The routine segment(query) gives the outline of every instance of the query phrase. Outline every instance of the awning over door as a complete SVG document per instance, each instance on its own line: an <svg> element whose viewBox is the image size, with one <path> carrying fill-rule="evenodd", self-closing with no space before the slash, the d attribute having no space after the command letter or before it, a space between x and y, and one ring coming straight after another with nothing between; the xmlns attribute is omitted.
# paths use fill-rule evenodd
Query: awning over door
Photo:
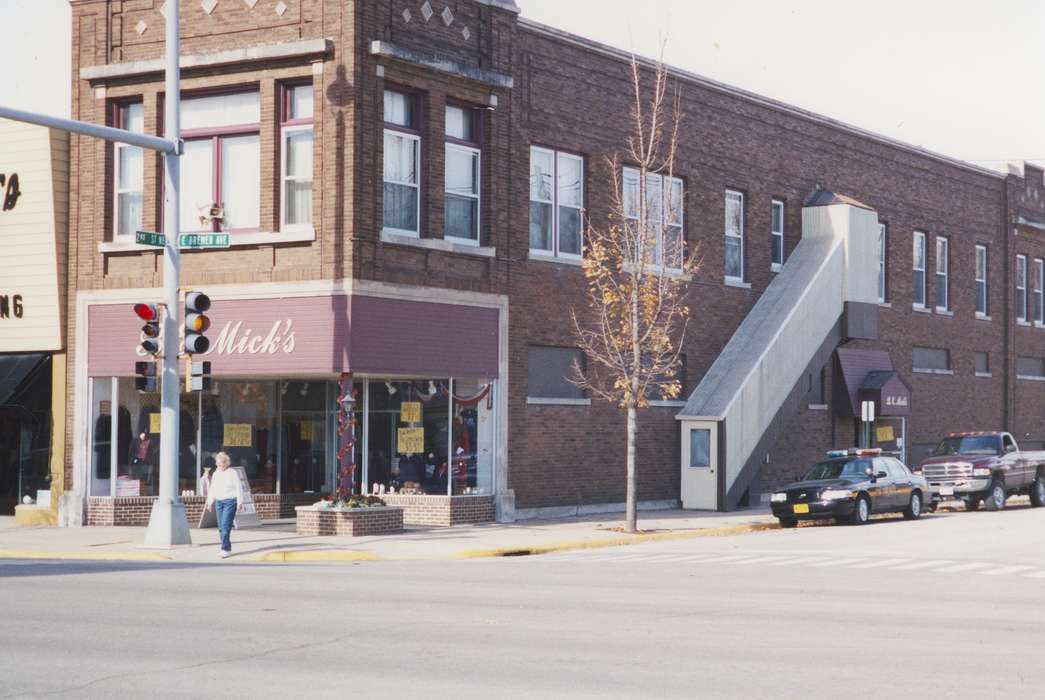
<svg viewBox="0 0 1045 700"><path fill-rule="evenodd" d="M34 369L46 360L48 355L41 353L31 353L29 354L0 354L0 405L8 404L15 393L24 380L32 374Z"/></svg>
<svg viewBox="0 0 1045 700"><path fill-rule="evenodd" d="M876 415L887 416L910 416L911 391L894 368L889 354L883 351L840 348L836 351L842 376L842 384L836 392L836 410L839 415L856 417L861 414L860 407L861 401L874 401Z"/></svg>

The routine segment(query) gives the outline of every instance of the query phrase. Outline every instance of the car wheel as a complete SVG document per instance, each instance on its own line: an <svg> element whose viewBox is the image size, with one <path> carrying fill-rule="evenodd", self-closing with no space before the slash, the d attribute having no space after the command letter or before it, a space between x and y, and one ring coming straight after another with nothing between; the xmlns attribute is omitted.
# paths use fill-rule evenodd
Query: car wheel
<svg viewBox="0 0 1045 700"><path fill-rule="evenodd" d="M1033 507L1040 507L1045 506L1045 478L1039 471L1031 487L1030 494L1031 503Z"/></svg>
<svg viewBox="0 0 1045 700"><path fill-rule="evenodd" d="M870 501L867 496L860 496L855 505L853 514L849 522L854 525L862 525L867 523L870 517L871 509Z"/></svg>
<svg viewBox="0 0 1045 700"><path fill-rule="evenodd" d="M912 495L908 507L903 512L904 518L910 520L918 519L922 513L922 496L920 492L915 491Z"/></svg>
<svg viewBox="0 0 1045 700"><path fill-rule="evenodd" d="M999 477L995 477L992 481L986 498L983 503L988 511L997 511L1002 510L1005 506L1006 494L1004 481Z"/></svg>
<svg viewBox="0 0 1045 700"><path fill-rule="evenodd" d="M981 498L971 497L966 500L966 511L976 511L979 507L981 502Z"/></svg>
<svg viewBox="0 0 1045 700"><path fill-rule="evenodd" d="M797 519L793 518L786 518L782 517L778 518L779 522L781 528L787 529L796 527L798 523Z"/></svg>

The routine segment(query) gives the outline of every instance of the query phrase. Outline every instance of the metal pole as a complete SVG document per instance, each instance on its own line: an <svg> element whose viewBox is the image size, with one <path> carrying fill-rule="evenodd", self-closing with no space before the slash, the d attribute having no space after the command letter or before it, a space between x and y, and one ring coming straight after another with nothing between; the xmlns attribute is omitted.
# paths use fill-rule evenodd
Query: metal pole
<svg viewBox="0 0 1045 700"><path fill-rule="evenodd" d="M154 504L145 538L145 546L168 548L175 545L192 544L184 507L178 495L179 464L177 459L180 438L179 411L180 386L178 360L180 337L179 277L180 273L179 222L179 190L180 154L167 153L164 158L164 233L166 237L163 269L166 310L163 321L163 345L161 397L160 495ZM168 0L166 24L165 127L167 141L179 143L180 133L179 0Z"/></svg>
<svg viewBox="0 0 1045 700"><path fill-rule="evenodd" d="M121 129L31 112L0 106L0 118L4 118L99 138L105 140L124 143L164 153L174 153L178 148L178 144L156 136L131 132Z"/></svg>

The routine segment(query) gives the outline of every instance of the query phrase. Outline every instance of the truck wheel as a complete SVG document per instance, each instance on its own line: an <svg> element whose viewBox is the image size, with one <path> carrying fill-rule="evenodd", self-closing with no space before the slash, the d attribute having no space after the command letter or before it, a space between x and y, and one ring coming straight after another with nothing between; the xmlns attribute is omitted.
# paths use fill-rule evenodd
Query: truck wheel
<svg viewBox="0 0 1045 700"><path fill-rule="evenodd" d="M793 528L797 527L798 521L794 518L790 518L782 517L778 518L780 527L786 529Z"/></svg>
<svg viewBox="0 0 1045 700"><path fill-rule="evenodd" d="M992 481L986 498L983 503L988 511L997 511L1002 510L1005 506L1006 494L1004 482L1002 478L996 476Z"/></svg>
<svg viewBox="0 0 1045 700"><path fill-rule="evenodd" d="M973 511L978 510L981 503L981 499L977 497L969 497L966 502L966 511Z"/></svg>
<svg viewBox="0 0 1045 700"><path fill-rule="evenodd" d="M918 519L922 513L922 497L920 492L915 491L912 495L908 507L903 512L904 518L910 520Z"/></svg>
<svg viewBox="0 0 1045 700"><path fill-rule="evenodd" d="M1039 471L1030 489L1030 499L1033 507L1040 507L1045 506L1045 478Z"/></svg>
<svg viewBox="0 0 1045 700"><path fill-rule="evenodd" d="M871 507L870 502L867 496L860 496L855 504L854 511L849 521L853 525L862 525L867 523L870 517Z"/></svg>

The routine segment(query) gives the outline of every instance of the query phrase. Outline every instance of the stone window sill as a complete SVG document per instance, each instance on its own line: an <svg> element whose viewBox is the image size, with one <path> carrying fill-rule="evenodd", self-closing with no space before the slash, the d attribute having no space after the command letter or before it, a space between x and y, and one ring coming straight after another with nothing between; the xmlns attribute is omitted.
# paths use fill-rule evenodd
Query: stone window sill
<svg viewBox="0 0 1045 700"><path fill-rule="evenodd" d="M975 376L981 378L992 378L993 374L989 372L977 372L976 371Z"/></svg>
<svg viewBox="0 0 1045 700"><path fill-rule="evenodd" d="M496 247L487 247L466 243L459 243L446 239L422 238L398 234L383 230L380 235L380 240L385 243L408 246L433 250L492 258L496 256Z"/></svg>
<svg viewBox="0 0 1045 700"><path fill-rule="evenodd" d="M305 229L276 232L264 232L237 234L230 234L230 248L270 245L289 243L315 242L316 237L314 228ZM98 252L103 253L151 252L162 252L163 248L154 246L140 245L132 242L114 241L106 241L98 244ZM182 250L183 253L195 252L205 250L220 250L218 249L195 249L187 248Z"/></svg>
<svg viewBox="0 0 1045 700"><path fill-rule="evenodd" d="M531 249L528 256L530 260L545 262L556 263L581 267L583 260L579 257L555 255L555 254L537 249Z"/></svg>
<svg viewBox="0 0 1045 700"><path fill-rule="evenodd" d="M979 312L976 312L975 317L976 320L987 321L991 321L992 317L989 315L983 314Z"/></svg>
<svg viewBox="0 0 1045 700"><path fill-rule="evenodd" d="M590 406L592 401L588 398L581 399L569 398L555 398L533 397L527 397L527 405L549 405L572 406Z"/></svg>
<svg viewBox="0 0 1045 700"><path fill-rule="evenodd" d="M649 400L649 406L654 407L683 407L686 405L686 401L682 400Z"/></svg>
<svg viewBox="0 0 1045 700"><path fill-rule="evenodd" d="M943 316L954 317L954 312L946 309L942 309L938 307L934 310L936 314Z"/></svg>
<svg viewBox="0 0 1045 700"><path fill-rule="evenodd" d="M913 368L911 372L921 374L940 375L951 376L955 373L953 370L933 369Z"/></svg>
<svg viewBox="0 0 1045 700"><path fill-rule="evenodd" d="M819 404L811 403L807 405L808 410L825 411L829 410L828 404Z"/></svg>
<svg viewBox="0 0 1045 700"><path fill-rule="evenodd" d="M724 284L727 286L745 289L750 289L752 284L735 278L725 277L724 280Z"/></svg>
<svg viewBox="0 0 1045 700"><path fill-rule="evenodd" d="M783 266L781 263L771 263L770 270L772 272L777 273L781 271Z"/></svg>
<svg viewBox="0 0 1045 700"><path fill-rule="evenodd" d="M1016 323L1020 326L1027 327L1031 327L1031 323L1025 320L1021 320L1017 319Z"/></svg>
<svg viewBox="0 0 1045 700"><path fill-rule="evenodd" d="M916 312L930 314L932 313L932 310L928 307L912 303L912 310Z"/></svg>
<svg viewBox="0 0 1045 700"><path fill-rule="evenodd" d="M890 309L892 308L892 304L889 302L879 301L877 305L881 308L885 308Z"/></svg>
<svg viewBox="0 0 1045 700"><path fill-rule="evenodd" d="M1017 374L1017 379L1022 380L1030 381L1045 382L1045 376L1023 375Z"/></svg>

